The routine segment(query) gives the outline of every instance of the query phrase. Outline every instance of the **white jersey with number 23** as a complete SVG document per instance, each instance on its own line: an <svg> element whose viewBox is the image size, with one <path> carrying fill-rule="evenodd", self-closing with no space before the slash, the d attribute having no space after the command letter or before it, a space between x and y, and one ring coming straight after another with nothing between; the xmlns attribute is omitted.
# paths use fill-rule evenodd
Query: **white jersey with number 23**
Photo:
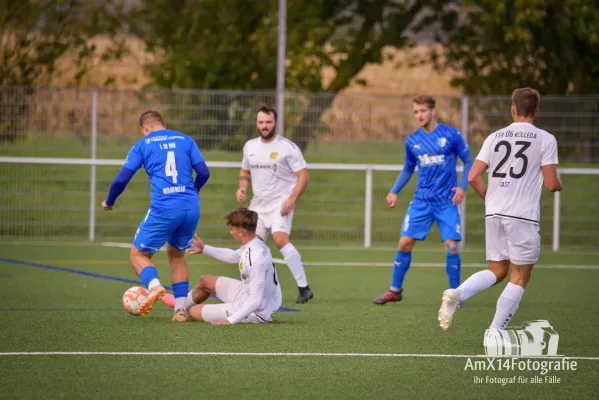
<svg viewBox="0 0 599 400"><path fill-rule="evenodd" d="M542 166L554 164L558 164L557 142L554 136L547 132L536 127L530 123L516 122L494 133L487 137L477 158L488 165L488 187L485 201L486 217L497 217L513 219L538 224L540 220L540 199L543 183Z"/></svg>

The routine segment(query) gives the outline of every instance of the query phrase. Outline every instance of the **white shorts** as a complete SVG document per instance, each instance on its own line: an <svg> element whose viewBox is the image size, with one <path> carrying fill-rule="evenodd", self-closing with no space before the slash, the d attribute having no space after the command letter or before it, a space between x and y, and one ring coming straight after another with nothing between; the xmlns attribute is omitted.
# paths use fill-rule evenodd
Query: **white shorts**
<svg viewBox="0 0 599 400"><path fill-rule="evenodd" d="M216 297L224 303L220 304L205 304L202 309L202 319L207 322L225 320L239 309L245 300L241 292L242 286L241 281L226 277L218 277L215 285L216 293ZM252 313L240 322L245 323L265 323L269 321L260 314Z"/></svg>
<svg viewBox="0 0 599 400"><path fill-rule="evenodd" d="M489 261L500 261L509 260L512 264L520 265L535 264L538 260L540 252L540 244L539 225L533 223L512 219L497 217L486 218L486 259Z"/></svg>
<svg viewBox="0 0 599 400"><path fill-rule="evenodd" d="M255 210L258 214L259 217L256 230L256 234L265 242L266 242L270 232L283 232L289 234L291 233L291 229L294 211L294 209L286 216L282 216L280 210L280 205L272 211L268 211L264 212Z"/></svg>

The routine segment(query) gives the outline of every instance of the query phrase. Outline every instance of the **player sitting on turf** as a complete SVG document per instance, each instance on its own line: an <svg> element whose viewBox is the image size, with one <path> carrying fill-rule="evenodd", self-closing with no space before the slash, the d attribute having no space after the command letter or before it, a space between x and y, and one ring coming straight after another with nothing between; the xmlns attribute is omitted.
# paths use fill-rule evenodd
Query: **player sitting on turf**
<svg viewBox="0 0 599 400"><path fill-rule="evenodd" d="M461 241L460 214L458 206L464 198L468 184L467 177L472 164L469 148L458 130L442 123L436 121L436 102L431 96L422 95L413 99L413 111L420 128L407 137L405 144L405 162L402 170L386 199L389 208L395 207L398 193L403 189L410 179L417 165L418 175L417 188L404 218L393 270L392 283L389 290L383 295L374 299L373 303L381 305L402 300L403 282L411 263L412 253L416 240L424 240L434 220L437 224L447 253L446 268L450 288L457 288L460 282L461 259L455 242ZM458 187L456 167L457 156L465 163L461 181Z"/></svg>
<svg viewBox="0 0 599 400"><path fill-rule="evenodd" d="M203 275L193 290L188 293L186 305L192 320L210 322L214 325L244 323L265 323L272 320L270 316L282 306L282 294L271 252L264 242L255 234L258 221L258 214L246 208L240 208L226 215L226 222L234 239L242 247L237 250L207 246L196 234L194 238L192 247L188 250L189 254L205 254L224 262L239 265L240 275L240 280L219 276ZM214 295L224 303L221 304L202 304L210 295ZM168 295L162 299L166 304L172 307L172 296Z"/></svg>
<svg viewBox="0 0 599 400"><path fill-rule="evenodd" d="M485 216L486 258L489 262L488 269L472 275L456 289L449 289L444 292L438 318L441 328L445 330L450 328L458 303L502 281L507 275L511 266L510 280L497 301L496 312L491 324L491 329L503 330L516 312L530 278L532 269L540 254L539 222L540 218L540 200L543 183L550 192L563 191L563 185L557 173L558 156L557 143L553 135L534 126L533 122L538 110L540 95L535 89L521 88L513 91L511 111L514 123L488 136L469 174L469 180L473 189L485 202ZM481 176L489 169L487 189Z"/></svg>
<svg viewBox="0 0 599 400"><path fill-rule="evenodd" d="M166 292L159 280L157 271L150 258L167 242L167 252L176 304L173 321L184 322L189 319L184 308L189 287L188 280L188 267L184 258L186 249L190 246L200 217L200 206L198 193L211 175L195 142L191 137L175 131L167 130L161 115L155 111L146 111L140 117L139 123L144 137L131 148L122 169L112 183L108 196L101 206L107 211L112 210L117 198L123 191L135 173L143 166L149 178L151 186L151 202L148 212L140 224L131 247L129 260L133 268L149 291L149 297L139 306L139 315L144 316L152 310L153 306ZM194 182L193 171L197 174Z"/></svg>

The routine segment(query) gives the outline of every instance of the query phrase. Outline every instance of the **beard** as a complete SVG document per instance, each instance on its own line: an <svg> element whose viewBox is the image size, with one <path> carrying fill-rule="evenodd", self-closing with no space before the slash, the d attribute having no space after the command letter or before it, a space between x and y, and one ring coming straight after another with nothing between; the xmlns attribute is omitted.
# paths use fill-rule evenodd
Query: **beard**
<svg viewBox="0 0 599 400"><path fill-rule="evenodd" d="M276 127L273 127L273 129L269 131L265 134L263 131L259 130L258 131L260 135L263 139L268 140L272 139L276 133Z"/></svg>

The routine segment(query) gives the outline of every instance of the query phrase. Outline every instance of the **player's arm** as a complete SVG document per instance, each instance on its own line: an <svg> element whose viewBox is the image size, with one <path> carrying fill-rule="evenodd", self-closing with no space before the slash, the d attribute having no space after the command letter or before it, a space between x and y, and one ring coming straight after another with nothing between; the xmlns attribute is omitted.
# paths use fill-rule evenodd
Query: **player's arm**
<svg viewBox="0 0 599 400"><path fill-rule="evenodd" d="M486 196L486 186L482 177L482 176L487 170L490 164L492 142L493 142L494 135L490 135L485 140L481 149L468 174L467 175L469 184L478 195L484 200Z"/></svg>
<svg viewBox="0 0 599 400"><path fill-rule="evenodd" d="M117 199L124 190L138 169L142 167L143 161L141 155L136 146L133 146L128 154L124 165L111 184L108 195L102 205L105 210L111 210Z"/></svg>
<svg viewBox="0 0 599 400"><path fill-rule="evenodd" d="M194 181L194 188L198 191L206 184L209 179L210 175L210 171L195 141L191 140L191 150L190 154L191 164L193 169L196 173L196 177Z"/></svg>
<svg viewBox="0 0 599 400"><path fill-rule="evenodd" d="M258 259L251 260L254 262L254 266L250 269L249 284L249 290L250 294L248 298L237 311L227 318L227 321L231 324L236 324L244 319L259 308L262 298L263 298L266 285L266 269L265 258L261 257Z"/></svg>
<svg viewBox="0 0 599 400"><path fill-rule="evenodd" d="M309 180L309 174L306 168L300 170L295 172L295 173L298 178L298 180L292 192L288 198L294 203L300 198L308 184Z"/></svg>
<svg viewBox="0 0 599 400"><path fill-rule="evenodd" d="M390 190L389 193L396 195L404 188L411 178L417 164L416 159L410 148L406 142L405 147L405 161L403 167L394 184Z"/></svg>
<svg viewBox="0 0 599 400"><path fill-rule="evenodd" d="M469 183L468 178L469 172L473 166L473 162L469 148L466 142L461 134L456 133L456 139L455 150L458 156L463 162L463 171L459 186L463 191L466 191Z"/></svg>
<svg viewBox="0 0 599 400"><path fill-rule="evenodd" d="M192 255L197 254L205 254L220 261L231 264L235 264L239 263L241 256L241 249L234 250L226 248L220 248L206 245L196 233L193 238L192 245L187 251L187 253Z"/></svg>
<svg viewBox="0 0 599 400"><path fill-rule="evenodd" d="M292 210L296 202L301 196L308 184L309 180L309 174L307 170L307 164L300 149L295 144L293 150L289 155L287 161L289 166L294 172L298 178L297 182L287 200L283 204L281 208L281 215L288 215Z"/></svg>
<svg viewBox="0 0 599 400"><path fill-rule="evenodd" d="M551 192L563 191L563 184L557 172L558 159L557 148L557 143L554 137L550 137L550 140L543 143L542 154L542 171L545 187Z"/></svg>
<svg viewBox="0 0 599 400"><path fill-rule="evenodd" d="M484 162L478 159L474 161L474 162L467 176L469 184L477 194L484 200L486 196L486 186L482 177L482 175L488 170L488 165Z"/></svg>
<svg viewBox="0 0 599 400"><path fill-rule="evenodd" d="M389 208L394 208L397 201L397 194L404 188L411 178L417 164L416 159L409 146L406 142L405 147L405 161L403 167L394 184L387 195L386 200Z"/></svg>

